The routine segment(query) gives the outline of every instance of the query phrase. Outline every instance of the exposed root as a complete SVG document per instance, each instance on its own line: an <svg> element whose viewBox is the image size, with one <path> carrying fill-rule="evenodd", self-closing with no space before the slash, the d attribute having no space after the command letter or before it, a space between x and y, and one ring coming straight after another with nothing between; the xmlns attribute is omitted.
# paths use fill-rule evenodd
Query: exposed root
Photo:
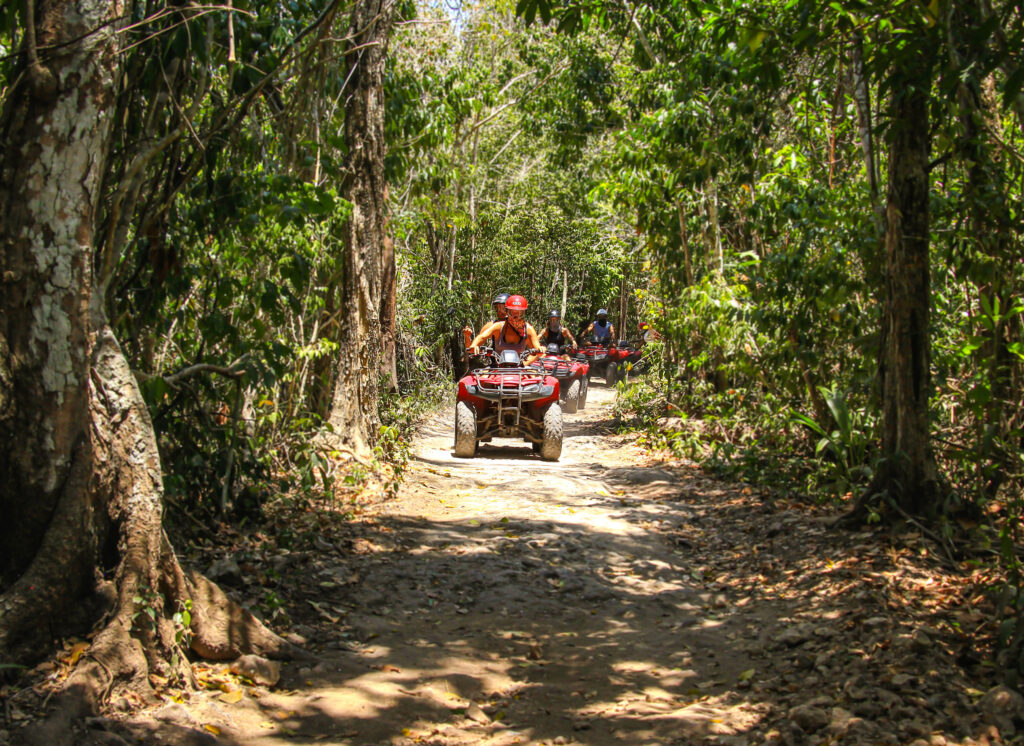
<svg viewBox="0 0 1024 746"><path fill-rule="evenodd" d="M159 456L148 413L128 365L106 325L97 332L93 359L91 457L82 459L93 478L66 496L72 505L55 520L46 541L67 541L66 515L74 516L79 531L96 538L90 544L92 556L84 558L66 551L52 555L40 554L37 560L52 579L64 575L50 590L56 597L50 610L73 608L82 596L67 580L72 575L92 577L102 560L98 548L116 539L118 560L113 579L114 598L98 622L99 629L88 650L54 698L54 708L46 720L19 736L27 744L65 743L72 722L98 712L104 700L128 690L146 702L158 701L150 683L151 675L178 680L186 687L193 678L184 653L187 646L201 658L227 660L249 652L274 657L301 657L303 652L276 635L203 576L183 571L161 524L162 489ZM190 600L191 611L188 629L174 618ZM24 593L18 609L23 617L29 613L30 600ZM14 602L9 592L1 600L5 609Z"/></svg>
<svg viewBox="0 0 1024 746"><path fill-rule="evenodd" d="M183 572L175 559L168 569L167 578L174 590L175 598L191 600L193 610L190 631L190 648L199 657L209 660L231 660L245 653L255 653L274 658L289 659L309 657L306 653L274 633L248 611L227 597L216 584L194 571Z"/></svg>

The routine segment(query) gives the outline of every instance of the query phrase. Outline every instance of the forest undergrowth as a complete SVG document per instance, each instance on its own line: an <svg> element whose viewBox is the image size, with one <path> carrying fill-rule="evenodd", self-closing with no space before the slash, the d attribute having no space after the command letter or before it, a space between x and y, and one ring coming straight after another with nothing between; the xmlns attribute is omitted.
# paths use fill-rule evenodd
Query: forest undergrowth
<svg viewBox="0 0 1024 746"><path fill-rule="evenodd" d="M656 356L650 373L620 384L615 414L623 430L638 434L638 442L651 453L696 464L720 479L755 485L781 499L825 506L843 516L869 485L879 458L875 437L877 422L844 391L821 389L829 418L821 422L767 392L762 385L720 389L716 382L682 366L683 373L672 377ZM973 579L975 591L983 594L991 617L974 632L975 652L1016 686L1014 641L1019 632L1019 591L1024 550L1018 529L1022 518L1024 473L1009 472L1001 475L998 496L955 510L938 526L925 525L890 501L881 500L879 510L889 513L884 525L929 537L949 568ZM951 481L951 499L960 504L978 485L978 464L970 445L971 427L963 422L938 422L935 439L944 446L937 449L940 465ZM869 513L867 525L881 524L883 516Z"/></svg>

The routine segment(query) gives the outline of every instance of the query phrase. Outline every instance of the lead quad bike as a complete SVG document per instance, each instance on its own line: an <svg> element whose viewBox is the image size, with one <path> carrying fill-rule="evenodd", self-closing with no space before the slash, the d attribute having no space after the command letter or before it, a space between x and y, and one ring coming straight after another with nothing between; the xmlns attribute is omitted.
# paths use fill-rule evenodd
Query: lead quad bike
<svg viewBox="0 0 1024 746"><path fill-rule="evenodd" d="M557 461L561 453L563 436L562 410L559 404L560 386L557 378L536 367L523 365L519 354L511 349L499 353L487 352L482 356L486 362L481 368L474 370L459 380L455 418L454 452L457 457L471 458L476 455L478 443L497 437L520 438L531 443L533 450L545 460Z"/></svg>
<svg viewBox="0 0 1024 746"><path fill-rule="evenodd" d="M534 362L533 366L543 368L548 374L558 379L560 386L560 400L564 412L571 414L585 407L588 380L589 364L576 359L567 360L562 357L566 348L553 343L546 346L546 354Z"/></svg>
<svg viewBox="0 0 1024 746"><path fill-rule="evenodd" d="M593 344L580 348L576 358L589 363L588 379L594 376L604 377L607 386L614 386L618 379L618 366L616 361L610 357L608 348L599 344Z"/></svg>

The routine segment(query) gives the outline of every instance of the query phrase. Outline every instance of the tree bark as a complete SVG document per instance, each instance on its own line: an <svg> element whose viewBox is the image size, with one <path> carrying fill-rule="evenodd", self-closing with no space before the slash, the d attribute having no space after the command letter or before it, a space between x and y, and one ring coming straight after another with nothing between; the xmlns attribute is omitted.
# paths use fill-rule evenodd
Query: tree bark
<svg viewBox="0 0 1024 746"><path fill-rule="evenodd" d="M170 661L186 639L199 654L230 657L248 649L285 653L287 645L200 577L184 574L162 529L162 475L153 427L132 372L105 319L103 292L95 277L94 249L100 180L112 132L111 107L119 65L116 24L125 11L120 3L103 0L54 0L39 9L36 31L40 46L55 50L45 61L57 85L43 96L33 87L18 83L7 92L0 127L0 202L6 218L0 226L0 488L0 566L0 658L26 661L48 651L53 639L88 630L99 618L104 624L92 639L88 654L65 683L57 713L38 737L43 742L59 742L67 736L67 719L94 708L99 697L123 687L149 694L148 672L173 673ZM177 630L171 617L187 599L195 602L190 630ZM154 618L139 614L140 597L153 606Z"/></svg>
<svg viewBox="0 0 1024 746"><path fill-rule="evenodd" d="M455 261L457 246L457 237L458 229L453 222L447 274L447 282L446 289L450 292L452 288L453 284Z"/></svg>
<svg viewBox="0 0 1024 746"><path fill-rule="evenodd" d="M44 97L24 80L7 96L0 126L0 197L4 218L0 228L3 252L0 261L0 366L0 466L0 554L1 588L7 588L30 565L72 475L74 463L88 455L82 452L88 413L90 260L97 192L110 123L102 113L113 104L116 47L112 31L100 32L47 58L48 69L62 80L73 75L78 84ZM84 2L80 18L73 16L67 3L38 9L35 39L45 48L110 21L117 6L95 0Z"/></svg>
<svg viewBox="0 0 1024 746"><path fill-rule="evenodd" d="M929 198L929 156L930 152L929 103L933 63L930 52L922 50L904 56L894 77L890 107L889 158L885 246L886 298L883 316L880 375L883 402L882 463L864 498L870 500L884 493L903 511L932 521L943 512L943 488L930 443L929 425L930 369Z"/></svg>
<svg viewBox="0 0 1024 746"><path fill-rule="evenodd" d="M680 234L681 246L683 251L684 265L684 275L686 286L689 287L693 285L693 275L686 221L683 210L683 206L681 201L676 202L677 212Z"/></svg>
<svg viewBox="0 0 1024 746"><path fill-rule="evenodd" d="M713 179L708 179L706 186L705 193L707 204L708 215L711 231L709 258L711 266L709 268L710 272L720 276L724 271L724 257L719 216L717 186Z"/></svg>
<svg viewBox="0 0 1024 746"><path fill-rule="evenodd" d="M398 278L396 254L393 238L387 232L385 223L385 234L382 241L382 277L380 307L380 329L382 345L381 371L384 385L392 392L398 391L397 356L397 284ZM388 201L385 195L385 204Z"/></svg>
<svg viewBox="0 0 1024 746"><path fill-rule="evenodd" d="M395 5L384 0L358 0L352 10L345 58L349 65L349 86L345 107L345 138L349 155L347 174L341 193L352 205L352 215L345 228L343 261L345 270L341 304L343 323L337 375L329 421L335 433L356 452L367 453L377 432L379 379L384 351L381 318L391 313L394 282L389 277L393 260L388 258L387 215L387 189L384 170L385 145L383 84L387 46L394 19Z"/></svg>
<svg viewBox="0 0 1024 746"><path fill-rule="evenodd" d="M873 132L870 87L863 59L863 36L858 32L853 35L850 49L852 84L858 119L858 130L868 183L875 226L880 238L885 232L885 210L879 197L878 179Z"/></svg>

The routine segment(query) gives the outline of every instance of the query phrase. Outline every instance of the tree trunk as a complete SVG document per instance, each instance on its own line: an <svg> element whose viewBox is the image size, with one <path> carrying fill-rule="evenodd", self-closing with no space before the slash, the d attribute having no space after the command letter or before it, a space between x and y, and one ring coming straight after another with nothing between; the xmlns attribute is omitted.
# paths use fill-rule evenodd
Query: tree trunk
<svg viewBox="0 0 1024 746"><path fill-rule="evenodd" d="M336 435L356 452L367 453L376 433L378 420L377 408L382 357L381 309L391 303L388 275L393 258L387 264L387 189L384 170L385 146L383 81L387 48L396 6L381 0L358 0L352 10L345 59L350 66L345 108L345 139L348 151L348 174L342 188L342 195L352 203L352 215L345 228L343 262L346 269L341 304L343 323L337 375L329 421Z"/></svg>
<svg viewBox="0 0 1024 746"><path fill-rule="evenodd" d="M863 38L858 31L853 35L850 54L852 85L858 120L858 130L862 154L868 183L875 228L880 245L886 230L886 220L885 209L879 195L878 177L876 161L869 80L863 59ZM880 286L882 278L881 263L876 257L878 252L873 252L864 259L869 281L875 287Z"/></svg>
<svg viewBox="0 0 1024 746"><path fill-rule="evenodd" d="M452 233L447 274L447 282L446 289L450 292L452 288L453 284L455 261L457 246L457 233L458 229L453 221L452 229Z"/></svg>
<svg viewBox="0 0 1024 746"><path fill-rule="evenodd" d="M929 200L929 155L930 151L929 104L933 61L926 50L904 57L892 86L885 248L886 298L883 316L880 375L883 402L882 463L864 498L869 500L884 493L904 512L934 520L943 512L943 489L930 443L929 428L930 367Z"/></svg>
<svg viewBox="0 0 1024 746"><path fill-rule="evenodd" d="M0 124L0 203L3 207L0 309L0 436L0 539L0 564L4 589L32 562L78 460L88 455L81 452L88 412L90 260L97 192L110 123L99 113L111 107L114 98L115 42L112 32L101 32L49 59L48 76L76 77L79 96L66 95L72 91L41 91L15 72L11 79L20 81L8 95ZM71 8L40 8L36 37L39 45L49 46L66 39L63 23L82 33L112 19L114 6L95 0L85 3L81 19L64 18Z"/></svg>
<svg viewBox="0 0 1024 746"><path fill-rule="evenodd" d="M724 271L724 256L719 218L717 186L714 180L709 179L706 186L706 193L708 216L711 232L709 257L711 261L710 272L720 276Z"/></svg>
<svg viewBox="0 0 1024 746"><path fill-rule="evenodd" d="M568 271L563 269L563 281L562 294L560 308L560 314L563 321L565 318L567 304L568 284Z"/></svg>
<svg viewBox="0 0 1024 746"><path fill-rule="evenodd" d="M683 251L684 265L684 275L686 286L689 287L693 285L693 275L686 222L681 201L677 201L677 211L680 233L681 246Z"/></svg>
<svg viewBox="0 0 1024 746"><path fill-rule="evenodd" d="M627 321L629 300L631 293L631 276L630 267L628 260L624 267L623 275L620 287L618 315L618 339L626 339L626 325Z"/></svg>
<svg viewBox="0 0 1024 746"><path fill-rule="evenodd" d="M380 306L380 329L382 344L381 372L384 384L393 393L398 390L397 359L397 283L398 277L395 247L393 238L385 233L382 243L382 280Z"/></svg>
<svg viewBox="0 0 1024 746"><path fill-rule="evenodd" d="M21 76L6 96L0 128L0 202L6 218L0 227L0 485L2 576L0 583L0 658L27 661L47 651L55 638L87 631L101 617L105 625L92 639L89 652L65 683L57 713L38 738L58 743L67 737L67 719L94 708L99 697L127 686L146 697L149 692L148 671L175 674L170 663L185 638L199 654L226 658L247 650L285 652L285 644L199 576L184 574L162 529L162 474L152 424L131 370L104 317L104 296L94 277L94 246L100 180L111 134L110 112L118 70L117 23L125 9L106 0L55 0L42 8L35 27L39 44L53 50L41 79L55 82L45 90ZM194 603L190 630L176 629L172 617L188 599ZM137 612L147 603L154 611L153 621Z"/></svg>

